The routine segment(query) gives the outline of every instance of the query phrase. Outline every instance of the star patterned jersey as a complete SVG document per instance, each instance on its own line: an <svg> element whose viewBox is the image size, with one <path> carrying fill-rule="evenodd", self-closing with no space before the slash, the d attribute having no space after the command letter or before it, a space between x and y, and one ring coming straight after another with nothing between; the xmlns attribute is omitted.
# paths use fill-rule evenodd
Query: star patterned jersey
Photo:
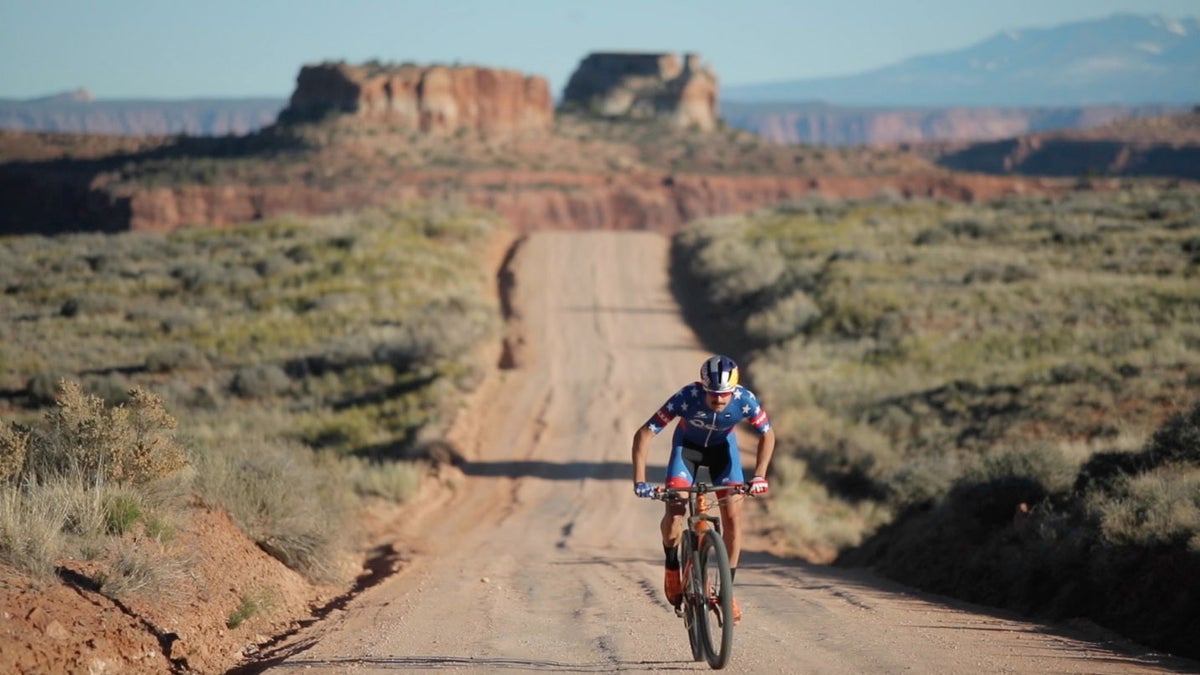
<svg viewBox="0 0 1200 675"><path fill-rule="evenodd" d="M724 411L716 412L710 409L704 399L705 392L698 382L679 389L648 421L645 426L658 435L674 418L679 417L679 430L682 434L682 439L694 445L707 447L724 443L728 435L739 422L747 421L759 435L764 434L770 429L770 421L753 393L741 385L735 387L731 401Z"/></svg>

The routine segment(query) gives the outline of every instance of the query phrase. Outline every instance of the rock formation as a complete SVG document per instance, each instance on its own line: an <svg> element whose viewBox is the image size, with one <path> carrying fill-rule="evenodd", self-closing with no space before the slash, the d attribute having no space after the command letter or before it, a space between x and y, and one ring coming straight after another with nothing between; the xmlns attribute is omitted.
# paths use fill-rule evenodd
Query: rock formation
<svg viewBox="0 0 1200 675"><path fill-rule="evenodd" d="M529 76L513 71L470 66L465 67L402 65L324 63L302 67L288 108L281 113L281 121L319 118L331 112L351 114L364 119L383 121L399 127L431 133L446 133L464 129L493 134L548 130L553 122L553 104L547 80L540 76Z"/></svg>
<svg viewBox="0 0 1200 675"><path fill-rule="evenodd" d="M583 59L568 82L563 95L563 108L581 110L607 117L627 117L639 119L663 118L680 127L694 127L704 130L715 129L718 113L718 81L714 72L704 64L696 54L685 54L682 62L675 54L650 53L592 53Z"/></svg>

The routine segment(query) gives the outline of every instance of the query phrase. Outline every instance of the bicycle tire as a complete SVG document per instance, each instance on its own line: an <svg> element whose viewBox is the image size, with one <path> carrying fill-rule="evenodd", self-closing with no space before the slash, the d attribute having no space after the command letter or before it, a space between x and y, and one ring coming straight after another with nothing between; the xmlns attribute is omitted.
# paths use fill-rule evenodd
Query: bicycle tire
<svg viewBox="0 0 1200 675"><path fill-rule="evenodd" d="M710 667L715 670L723 669L729 661L732 652L733 634L732 600L733 596L732 576L726 548L721 536L703 536L699 546L699 572L705 592L704 601L697 606L700 632L703 639L705 655Z"/></svg>
<svg viewBox="0 0 1200 675"><path fill-rule="evenodd" d="M680 559L683 565L683 580L684 586L683 607L685 628L687 632L693 660L697 662L706 660L706 654L700 621L702 611L697 606L695 589L699 588L697 579L699 575L697 573L699 560L696 554L695 541L696 537L695 533L685 532L681 538L680 549Z"/></svg>

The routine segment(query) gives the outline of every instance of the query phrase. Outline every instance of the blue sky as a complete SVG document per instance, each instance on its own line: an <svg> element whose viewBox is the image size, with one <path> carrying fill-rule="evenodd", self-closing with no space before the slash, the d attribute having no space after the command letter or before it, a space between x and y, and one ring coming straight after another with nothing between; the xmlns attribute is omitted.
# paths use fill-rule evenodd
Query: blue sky
<svg viewBox="0 0 1200 675"><path fill-rule="evenodd" d="M1121 12L1177 18L1200 16L1197 0L873 0L805 1L761 0L333 0L0 0L0 98L30 98L82 87L98 98L288 97L302 65L329 60L476 64L546 76L556 97L581 59L592 51L698 52L728 85L855 73L891 64L914 55L960 49L1008 29L1039 28Z"/></svg>

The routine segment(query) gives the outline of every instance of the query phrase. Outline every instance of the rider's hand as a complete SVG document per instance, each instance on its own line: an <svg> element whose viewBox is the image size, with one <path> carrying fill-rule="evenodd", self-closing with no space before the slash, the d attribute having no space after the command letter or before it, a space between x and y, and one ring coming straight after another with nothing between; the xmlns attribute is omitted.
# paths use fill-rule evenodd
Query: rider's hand
<svg viewBox="0 0 1200 675"><path fill-rule="evenodd" d="M654 492L654 487L651 483L643 482L637 482L634 486L634 491L637 496L641 498L648 498L653 496Z"/></svg>
<svg viewBox="0 0 1200 675"><path fill-rule="evenodd" d="M765 495L769 490L769 485L766 478L759 476L754 476L749 483L749 492L752 496Z"/></svg>

